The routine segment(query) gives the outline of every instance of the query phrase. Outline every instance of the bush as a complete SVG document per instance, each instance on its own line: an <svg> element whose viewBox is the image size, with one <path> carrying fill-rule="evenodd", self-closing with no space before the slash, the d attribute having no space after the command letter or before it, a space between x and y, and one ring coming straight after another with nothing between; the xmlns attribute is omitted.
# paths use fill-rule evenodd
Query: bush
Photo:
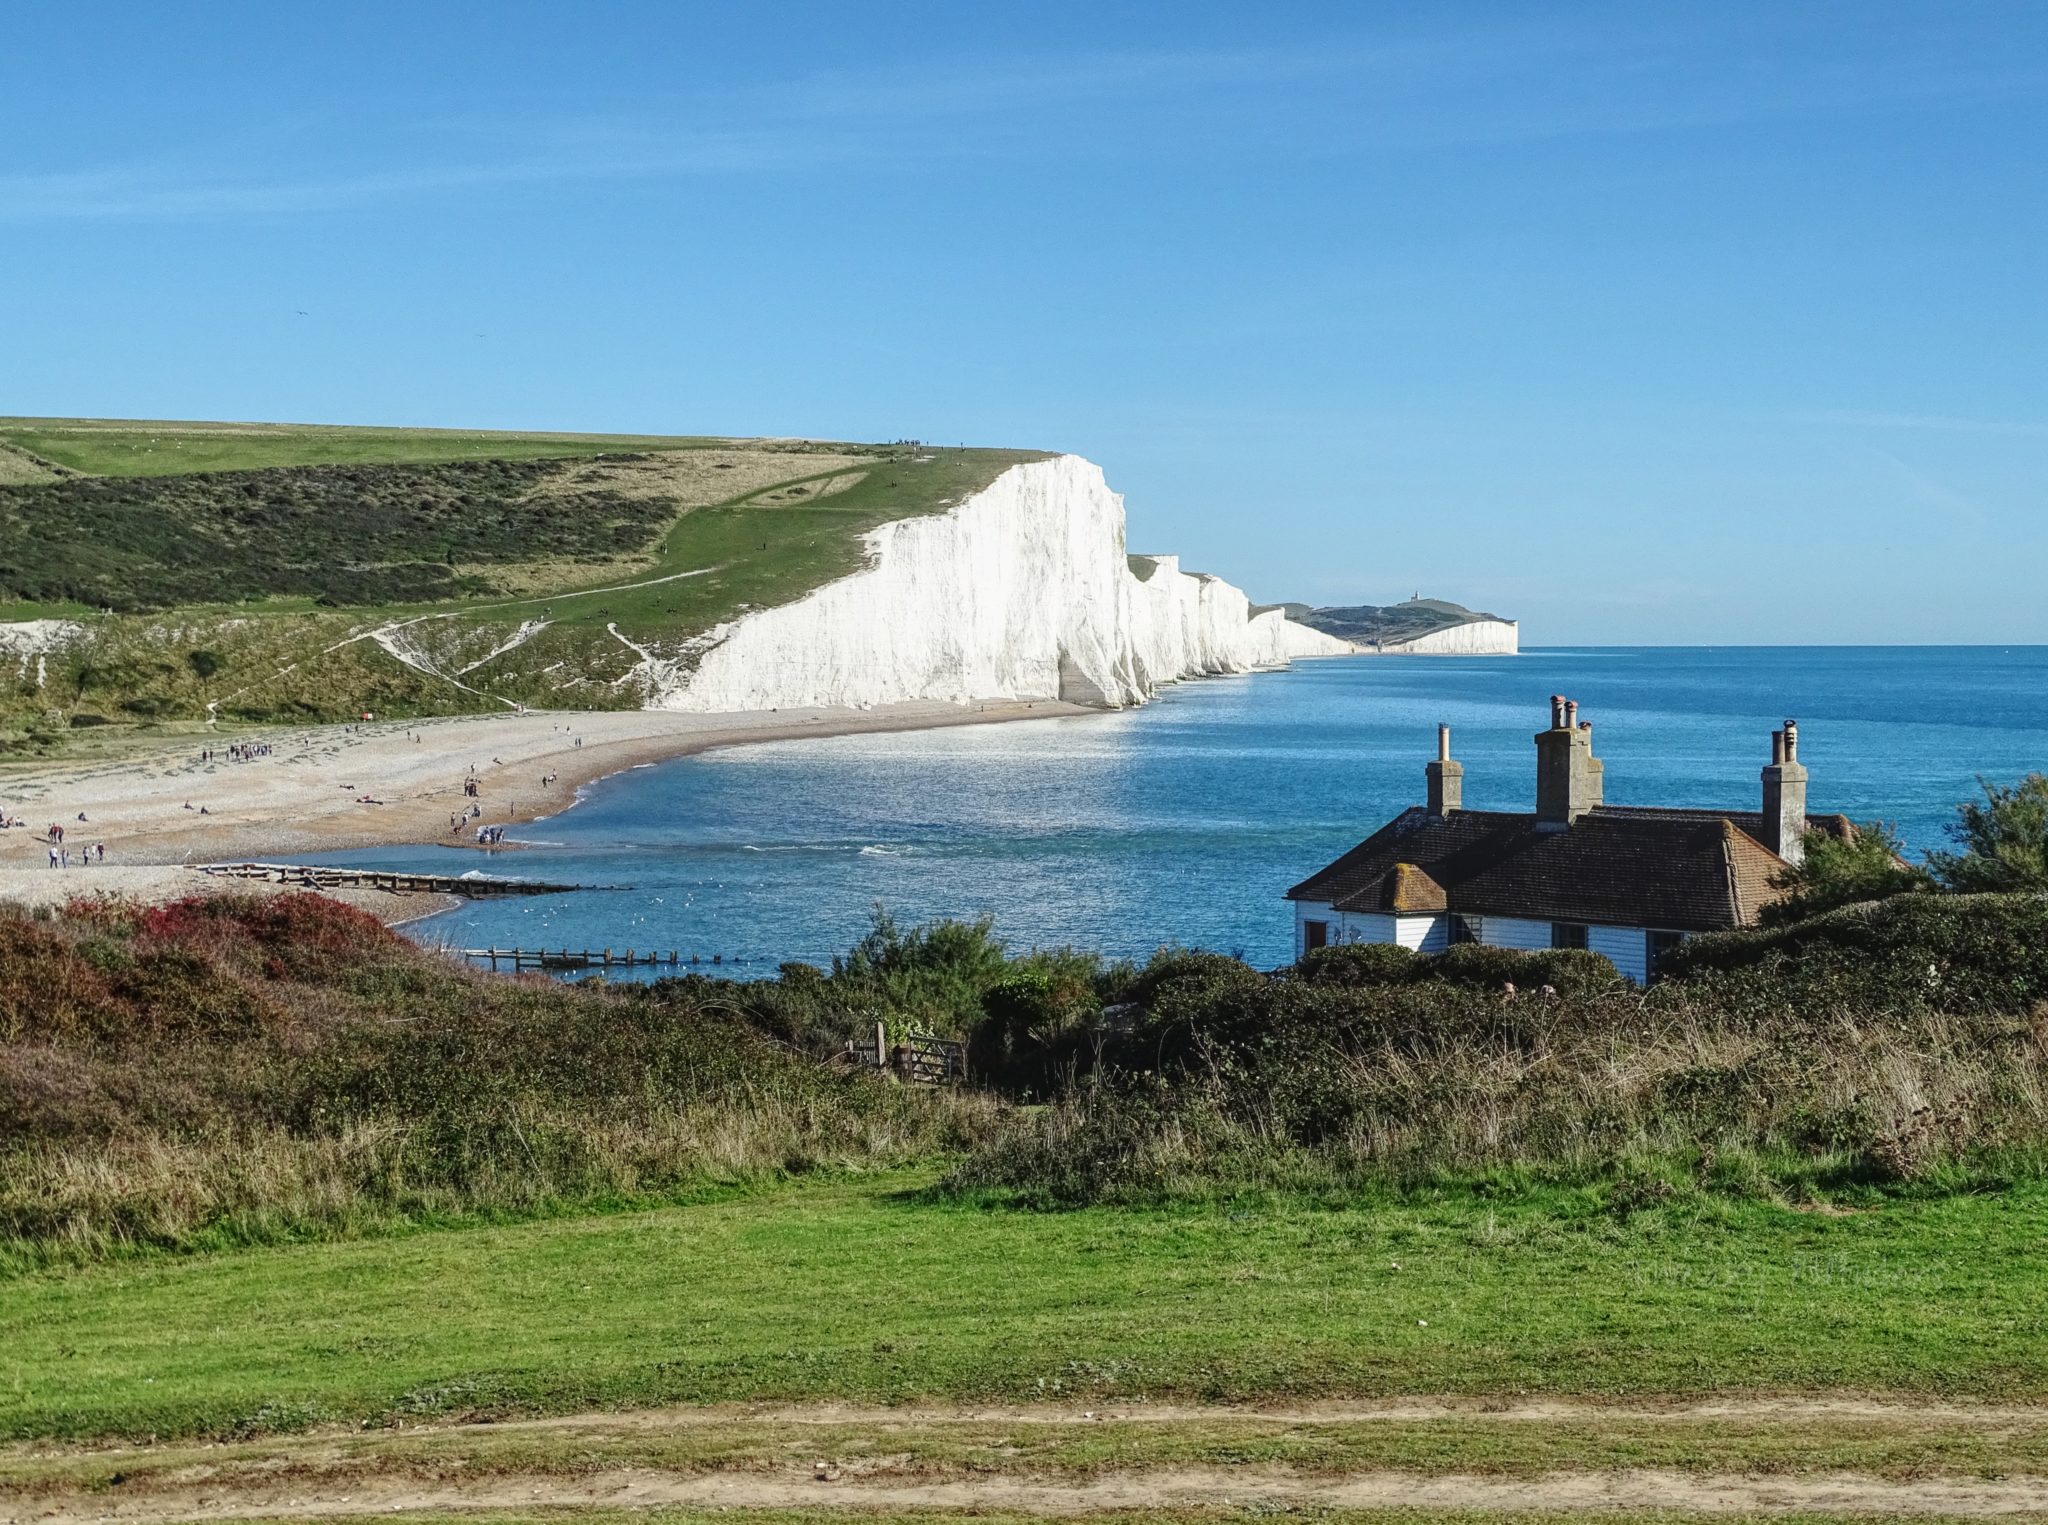
<svg viewBox="0 0 2048 1525"><path fill-rule="evenodd" d="M84 900L45 920L0 913L0 1268L148 1246L175 1248L357 1230L390 1221L660 1197L691 1186L839 1166L894 1164L963 1148L992 1108L975 1094L914 1091L820 1063L772 1030L779 998L827 1008L829 984L815 973L761 986L694 980L598 988L481 975L412 945L361 913L309 894L215 898L146 909Z"/></svg>
<svg viewBox="0 0 2048 1525"><path fill-rule="evenodd" d="M1961 892L2048 891L2048 777L2036 772L2007 788L1979 779L1985 800L1962 802L1949 832L1962 850L1957 853L1936 852L1930 855L1930 868L1947 888Z"/></svg>
<svg viewBox="0 0 2048 1525"><path fill-rule="evenodd" d="M1068 1088L1056 1105L1009 1117L950 1178L955 1190L999 1190L1047 1204L1211 1196L1267 1188L1345 1192L1519 1173L1549 1180L1608 1184L1623 1207L1670 1179L1718 1183L1716 1189L1809 1196L1999 1171L2048 1149L2048 899L1907 895L1783 927L1700 937L1674 955L1674 974L1646 992L1624 983L1608 961L1578 950L1530 953L1464 946L1427 958L1362 947L1319 950L1278 981L1212 955L1164 955L1138 974L1129 1029L1065 1036Z"/></svg>
<svg viewBox="0 0 2048 1525"><path fill-rule="evenodd" d="M1077 1071L1089 1023L1100 1014L1100 1004L1090 984L1071 971L1057 971L1041 967L1022 967L998 980L982 996L982 1017L970 1030L967 1046L969 1073L978 1080L1030 1098L1051 1095L1062 1076L1070 1077Z"/></svg>
<svg viewBox="0 0 2048 1525"><path fill-rule="evenodd" d="M1309 984L1354 988L1404 983L1421 975L1425 967L1414 951L1392 944L1346 944L1316 949L1305 955L1295 967L1295 975Z"/></svg>
<svg viewBox="0 0 2048 1525"><path fill-rule="evenodd" d="M1780 873L1772 883L1785 897L1765 907L1761 919L1765 926L1780 926L1850 904L1889 898L1893 895L1932 888L1932 880L1926 870L1906 863L1896 831L1889 823L1874 821L1856 825L1846 839L1819 830L1805 833L1801 863Z"/></svg>
<svg viewBox="0 0 2048 1525"><path fill-rule="evenodd" d="M1875 903L1852 905L1788 926L1740 930L1689 939L1668 955L1664 967L1670 978L1730 1010L1781 1012L1784 1020L1798 1021L1802 1012L1858 1012L1872 1017L1930 1010L1959 1014L2024 1011L2048 996L2048 899L2036 894L1959 896L1909 894Z"/></svg>

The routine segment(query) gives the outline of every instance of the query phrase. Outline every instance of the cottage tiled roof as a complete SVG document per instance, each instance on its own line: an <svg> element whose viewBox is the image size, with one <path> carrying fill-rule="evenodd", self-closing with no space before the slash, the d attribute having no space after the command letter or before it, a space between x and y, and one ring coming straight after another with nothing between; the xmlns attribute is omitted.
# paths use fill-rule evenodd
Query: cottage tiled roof
<svg viewBox="0 0 2048 1525"><path fill-rule="evenodd" d="M1757 813L1598 807L1564 828L1539 825L1534 814L1462 810L1438 817L1418 807L1407 810L1342 857L1289 891L1288 898L1329 904L1339 911L1439 910L1540 920L1704 931L1748 924L1778 893L1770 881L1786 864L1759 840L1764 827ZM1809 827L1847 831L1845 818L1808 816Z"/></svg>

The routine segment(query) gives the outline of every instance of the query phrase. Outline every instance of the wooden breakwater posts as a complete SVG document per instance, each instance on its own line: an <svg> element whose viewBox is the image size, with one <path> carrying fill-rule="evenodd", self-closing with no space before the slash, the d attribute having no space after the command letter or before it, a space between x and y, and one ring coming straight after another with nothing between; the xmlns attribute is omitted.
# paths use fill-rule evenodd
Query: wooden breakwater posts
<svg viewBox="0 0 2048 1525"><path fill-rule="evenodd" d="M218 877L257 879L280 884L295 884L312 889L355 888L381 889L399 893L436 893L472 899L573 892L585 886L526 879L469 877L309 865L242 862L199 865L201 872Z"/></svg>
<svg viewBox="0 0 2048 1525"><path fill-rule="evenodd" d="M721 954L706 959L698 955L683 955L678 950L637 952L629 947L619 954L610 949L568 949L494 948L466 948L449 950L462 957L479 962L486 962L494 972L502 963L514 971L522 969L559 970L595 968L663 966L667 967L736 964L745 963L740 957L727 961Z"/></svg>

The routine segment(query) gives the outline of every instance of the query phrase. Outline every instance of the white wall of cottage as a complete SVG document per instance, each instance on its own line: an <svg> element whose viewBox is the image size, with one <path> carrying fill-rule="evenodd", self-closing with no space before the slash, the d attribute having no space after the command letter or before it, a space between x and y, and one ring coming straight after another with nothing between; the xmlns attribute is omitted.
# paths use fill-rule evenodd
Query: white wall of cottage
<svg viewBox="0 0 2048 1525"><path fill-rule="evenodd" d="M1420 952L1440 952L1449 945L1449 916L1442 914L1393 914L1338 912L1326 903L1296 901L1295 952L1298 959L1305 950L1305 924L1312 920L1326 923L1328 944L1393 943ZM1639 985L1647 980L1647 928L1597 925L1588 927L1587 949L1608 958L1624 976ZM1548 950L1552 945L1551 922L1504 917L1468 915L1464 920L1478 942L1486 945L1525 951Z"/></svg>

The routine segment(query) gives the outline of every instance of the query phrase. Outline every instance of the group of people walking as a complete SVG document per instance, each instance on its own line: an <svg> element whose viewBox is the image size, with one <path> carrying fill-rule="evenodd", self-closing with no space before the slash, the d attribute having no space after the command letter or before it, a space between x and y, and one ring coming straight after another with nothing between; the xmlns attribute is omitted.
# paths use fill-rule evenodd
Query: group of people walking
<svg viewBox="0 0 2048 1525"><path fill-rule="evenodd" d="M244 762L271 755L274 748L268 743L233 743L224 748L208 748L202 750L199 761L209 763L216 760L224 760L232 762Z"/></svg>
<svg viewBox="0 0 2048 1525"><path fill-rule="evenodd" d="M71 867L73 850L67 843L67 827L63 823L51 822L47 829L49 866L54 869ZM82 866L105 861L105 843L93 843L78 849L78 861ZM85 822L87 818L84 812L79 812L77 822Z"/></svg>

